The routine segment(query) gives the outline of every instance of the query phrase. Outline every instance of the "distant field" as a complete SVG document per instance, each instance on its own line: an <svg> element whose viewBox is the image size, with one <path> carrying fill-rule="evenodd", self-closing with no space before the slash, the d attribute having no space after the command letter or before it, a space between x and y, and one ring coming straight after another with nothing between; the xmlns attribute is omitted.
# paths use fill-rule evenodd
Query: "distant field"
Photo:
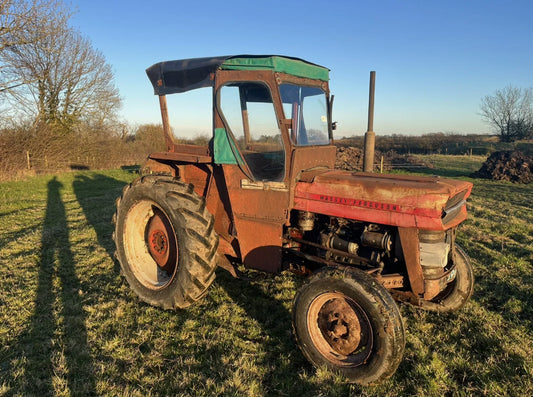
<svg viewBox="0 0 533 397"><path fill-rule="evenodd" d="M134 396L167 395L211 396L215 395L334 396L358 395L377 396L501 395L522 396L533 395L533 186L477 180L469 206L470 218L460 229L458 240L472 258L477 282L473 299L461 312L450 314L427 313L406 305L400 306L406 327L406 347L404 359L395 375L382 385L364 388L344 383L342 379L322 370L315 370L302 356L292 337L290 314L293 296L303 279L289 273L274 277L259 277L253 282L236 281L223 270L217 271L217 278L206 298L189 309L176 312L162 311L140 302L127 286L113 260L112 219L115 198L135 175L122 169L101 172L85 171L0 183L0 395L130 395ZM426 156L436 168L420 172L468 179L468 175L479 168L485 157L451 156Z"/></svg>

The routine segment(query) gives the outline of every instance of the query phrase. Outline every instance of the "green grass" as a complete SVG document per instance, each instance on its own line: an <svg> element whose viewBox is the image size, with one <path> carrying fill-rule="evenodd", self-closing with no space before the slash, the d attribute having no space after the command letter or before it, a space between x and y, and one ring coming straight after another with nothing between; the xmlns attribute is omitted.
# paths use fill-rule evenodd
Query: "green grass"
<svg viewBox="0 0 533 397"><path fill-rule="evenodd" d="M136 176L124 170L99 172L86 171L0 183L0 395L117 395L138 396L161 395L339 396L354 395L380 396L429 395L533 395L533 186L477 180L469 206L470 218L460 227L459 242L472 257L477 283L473 298L461 312L448 314L428 313L406 305L400 305L406 328L406 351L398 372L390 379L377 387L361 387L344 383L341 378L321 369L315 370L302 356L292 337L290 312L293 298L303 279L290 273L261 277L252 282L235 280L222 270L217 271L217 279L204 300L188 309L175 312L156 309L139 301L126 284L113 259L112 224L114 201L124 185ZM482 158L434 156L429 159L436 165L428 173L465 178L481 164Z"/></svg>

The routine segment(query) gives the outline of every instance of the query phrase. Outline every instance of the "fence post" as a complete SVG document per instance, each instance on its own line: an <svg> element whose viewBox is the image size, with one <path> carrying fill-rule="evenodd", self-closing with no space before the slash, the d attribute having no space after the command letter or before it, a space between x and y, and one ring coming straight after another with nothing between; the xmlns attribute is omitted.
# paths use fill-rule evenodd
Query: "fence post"
<svg viewBox="0 0 533 397"><path fill-rule="evenodd" d="M380 173L383 173L384 161L384 157L382 154L381 158L380 169Z"/></svg>
<svg viewBox="0 0 533 397"><path fill-rule="evenodd" d="M30 153L27 149L26 153L27 163L27 169L30 170L31 168L30 157Z"/></svg>

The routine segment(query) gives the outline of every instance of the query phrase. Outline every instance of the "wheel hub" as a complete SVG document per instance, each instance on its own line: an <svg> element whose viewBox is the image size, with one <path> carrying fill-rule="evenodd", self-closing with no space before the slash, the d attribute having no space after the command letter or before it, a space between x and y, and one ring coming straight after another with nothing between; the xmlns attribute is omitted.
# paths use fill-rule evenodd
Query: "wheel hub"
<svg viewBox="0 0 533 397"><path fill-rule="evenodd" d="M357 315L345 299L339 298L335 298L326 302L321 308L318 314L318 326L323 336L329 345L336 351L344 355L348 355L354 352L357 348L361 340L361 327Z"/></svg>
<svg viewBox="0 0 533 397"><path fill-rule="evenodd" d="M310 303L307 315L307 330L314 346L324 358L335 365L343 367L352 367L364 364L372 352L373 340L372 326L366 313L355 300L341 292L332 291L320 294Z"/></svg>
<svg viewBox="0 0 533 397"><path fill-rule="evenodd" d="M172 273L174 269L177 256L177 247L172 229L164 213L157 208L153 208L153 214L148 222L146 230L146 244L150 254L160 268L168 273Z"/></svg>
<svg viewBox="0 0 533 397"><path fill-rule="evenodd" d="M166 234L161 230L155 230L151 233L150 238L151 250L156 252L160 255L165 255L168 249L168 240Z"/></svg>

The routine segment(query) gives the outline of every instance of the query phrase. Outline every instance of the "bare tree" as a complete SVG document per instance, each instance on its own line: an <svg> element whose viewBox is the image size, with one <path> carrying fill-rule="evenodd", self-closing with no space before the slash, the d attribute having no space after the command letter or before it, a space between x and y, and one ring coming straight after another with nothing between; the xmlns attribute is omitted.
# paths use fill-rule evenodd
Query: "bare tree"
<svg viewBox="0 0 533 397"><path fill-rule="evenodd" d="M21 82L20 86L9 90L9 94L15 101L18 108L34 119L37 124L41 123L67 131L73 126L82 121L100 127L107 121L115 119L116 113L120 106L120 97L113 81L114 77L112 70L102 53L93 48L89 40L68 26L68 19L60 16L45 20L38 20L39 28L30 26L33 22L27 22L26 28L17 35L20 45L5 46L2 51L2 59L4 63L4 75L9 77L10 81ZM44 36L42 32L49 32Z"/></svg>
<svg viewBox="0 0 533 397"><path fill-rule="evenodd" d="M70 14L66 7L59 0L0 0L0 93L4 93L27 82L19 77L6 73L7 65L3 56L7 50L14 47L21 48L25 46L42 40L54 33L55 27L64 25L69 18Z"/></svg>
<svg viewBox="0 0 533 397"><path fill-rule="evenodd" d="M488 95L483 98L480 105L482 118L493 127L500 136L501 141L508 142L527 137L533 129L533 92L531 88L524 89L509 86L501 90L497 90L493 95Z"/></svg>

